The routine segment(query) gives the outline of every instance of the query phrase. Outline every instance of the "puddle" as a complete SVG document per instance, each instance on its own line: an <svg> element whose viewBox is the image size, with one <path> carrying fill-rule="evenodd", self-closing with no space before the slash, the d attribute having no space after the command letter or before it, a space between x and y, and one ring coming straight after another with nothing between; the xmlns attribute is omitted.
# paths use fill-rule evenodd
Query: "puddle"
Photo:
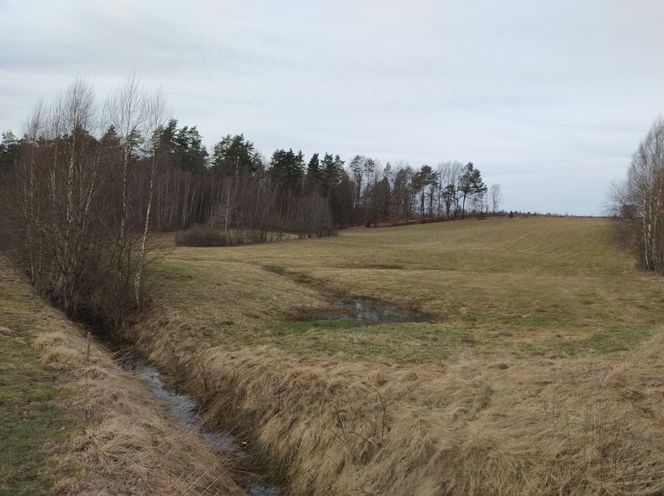
<svg viewBox="0 0 664 496"><path fill-rule="evenodd" d="M407 310L365 299L353 298L342 298L335 301L334 305L342 310L343 318L348 318L356 320L377 323L387 323L408 320L412 313Z"/></svg>
<svg viewBox="0 0 664 496"><path fill-rule="evenodd" d="M400 322L412 320L417 316L413 312L397 307L376 302L372 300L357 298L342 298L335 300L334 305L340 311L332 313L317 315L314 319L323 320L348 319L368 323L383 323Z"/></svg>
<svg viewBox="0 0 664 496"><path fill-rule="evenodd" d="M189 428L198 430L200 437L221 454L230 455L245 461L249 459L249 455L244 448L247 444L228 432L220 431L206 431L201 428L203 422L198 412L198 403L190 396L178 393L168 388L165 383L163 375L153 366L148 365L133 352L128 351L118 355L118 360L125 369L131 371L145 382L151 394L155 397L169 405L172 418L181 425ZM249 480L243 487L250 496L280 496L281 488L270 483L258 474L252 473Z"/></svg>
<svg viewBox="0 0 664 496"><path fill-rule="evenodd" d="M399 307L378 302L371 299L344 297L334 300L333 304L338 311L326 312L321 312L310 314L303 318L295 317L291 320L310 321L352 320L372 324L427 320L429 316L404 309ZM290 273L283 267L275 265L264 265L263 269L279 275L294 278L296 282L311 285L311 279L307 275L299 273L295 274ZM402 267L393 265L380 265L376 268L397 269Z"/></svg>

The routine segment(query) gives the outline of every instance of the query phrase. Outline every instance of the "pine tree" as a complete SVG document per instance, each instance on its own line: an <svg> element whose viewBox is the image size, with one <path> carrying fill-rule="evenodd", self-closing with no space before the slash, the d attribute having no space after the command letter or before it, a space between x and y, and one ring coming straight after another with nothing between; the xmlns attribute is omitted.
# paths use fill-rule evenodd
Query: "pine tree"
<svg viewBox="0 0 664 496"><path fill-rule="evenodd" d="M304 173L304 158L301 151L296 154L291 148L287 151L281 149L274 152L270 164L270 177L280 186L289 190L299 190Z"/></svg>
<svg viewBox="0 0 664 496"><path fill-rule="evenodd" d="M245 139L242 134L232 136L229 134L214 146L212 160L212 169L223 176L231 176L246 175L252 177L259 177L263 174L264 166L259 153L255 151L254 144L250 141Z"/></svg>
<svg viewBox="0 0 664 496"><path fill-rule="evenodd" d="M16 138L12 131L7 131L2 134L2 140L0 143L0 185L15 170L17 163L21 145L21 141Z"/></svg>
<svg viewBox="0 0 664 496"><path fill-rule="evenodd" d="M465 215L465 207L467 199L472 199L478 195L482 195L488 190L482 179L480 171L474 167L473 163L469 162L465 167L462 174L459 179L458 190L461 194L462 204L462 215Z"/></svg>

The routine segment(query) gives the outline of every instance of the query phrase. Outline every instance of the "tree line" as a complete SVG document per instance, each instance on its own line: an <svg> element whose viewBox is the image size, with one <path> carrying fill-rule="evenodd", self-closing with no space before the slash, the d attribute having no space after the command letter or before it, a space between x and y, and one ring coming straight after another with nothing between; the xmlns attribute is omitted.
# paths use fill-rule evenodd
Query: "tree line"
<svg viewBox="0 0 664 496"><path fill-rule="evenodd" d="M164 96L149 92L132 76L100 104L90 84L78 79L52 103L37 106L21 139L4 132L0 145L1 241L30 277L34 285L68 313L102 319L112 327L121 327L124 318L146 301L145 268L151 260L151 234L155 231L182 231L198 225L216 233L218 244L238 244L265 241L290 233L304 238L331 235L337 228L393 222L462 217L471 212L498 211L501 199L499 187L487 188L473 163L445 162L434 169L426 164L417 169L403 163L382 165L378 160L358 154L346 163L337 153L314 153L307 161L301 151L278 149L267 160L243 134L225 136L208 152L196 126L180 126L177 120L166 117Z"/></svg>
<svg viewBox="0 0 664 496"><path fill-rule="evenodd" d="M171 119L161 124L147 138L142 129L133 129L128 137L113 123L98 138L91 130L86 130L89 137L100 142L121 142L126 149L126 160L139 170L149 160L151 145L155 154L153 196L153 223L156 230L184 230L195 224L203 224L229 234L252 230L260 241L270 233L292 232L304 237L326 235L338 228L360 225L373 225L431 219L455 219L474 213L498 212L503 204L499 185L486 186L479 170L472 163L442 162L434 168L428 165L415 168L404 162L382 164L376 159L357 154L346 162L334 153L314 153L307 161L301 151L278 149L267 160L244 135L226 135L208 154L196 125L178 127L178 120ZM19 151L34 145L28 133L21 139L6 131L0 144L0 181L18 168Z"/></svg>

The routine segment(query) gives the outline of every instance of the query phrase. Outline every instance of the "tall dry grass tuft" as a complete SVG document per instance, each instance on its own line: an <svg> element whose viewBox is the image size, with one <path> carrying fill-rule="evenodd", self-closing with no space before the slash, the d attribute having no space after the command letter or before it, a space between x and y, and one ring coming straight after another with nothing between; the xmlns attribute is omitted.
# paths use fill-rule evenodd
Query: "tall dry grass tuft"
<svg viewBox="0 0 664 496"><path fill-rule="evenodd" d="M98 496L125 495L241 495L246 494L233 479L231 460L223 460L193 432L186 430L170 420L163 407L149 395L141 381L121 369L103 346L93 343L90 359L86 361L86 340L80 328L68 321L64 315L35 298L29 307L35 324L30 333L44 363L58 371L63 398L75 400L66 405L80 420L67 442L52 449L50 471L57 480L55 487L57 494ZM16 284L18 276L6 258L0 257L0 284ZM32 300L28 282L20 281L20 289L25 300Z"/></svg>
<svg viewBox="0 0 664 496"><path fill-rule="evenodd" d="M530 495L553 494L597 495L660 494L664 493L664 366L660 360L664 347L664 334L658 332L645 344L629 352L594 357L509 359L494 363L466 357L450 364L436 363L402 366L362 362L345 362L323 357L296 357L267 346L244 349L192 347L197 339L195 330L184 331L186 319L161 308L154 316L137 329L139 345L158 363L174 369L188 379L191 389L205 401L211 421L223 421L242 430L288 469L291 494L439 495Z"/></svg>

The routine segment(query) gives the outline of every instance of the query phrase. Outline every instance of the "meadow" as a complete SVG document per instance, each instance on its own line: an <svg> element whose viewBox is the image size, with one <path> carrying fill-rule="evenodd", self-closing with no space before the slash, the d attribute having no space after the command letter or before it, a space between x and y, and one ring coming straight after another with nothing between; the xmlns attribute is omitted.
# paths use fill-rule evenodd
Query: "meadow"
<svg viewBox="0 0 664 496"><path fill-rule="evenodd" d="M198 398L206 428L221 427L247 442L255 467L293 495L363 494L404 496L550 494L604 495L661 494L664 490L664 381L661 277L637 270L630 254L617 237L612 220L595 218L504 218L342 231L338 237L220 248L173 247L171 234L161 238L162 250L149 271L153 298L150 310L137 318L125 336L180 387ZM120 369L102 343L93 343L91 358L86 360L85 331L39 299L7 260L0 257L0 353L2 357L0 494L244 494L234 458L221 457L192 432L177 425L137 378ZM393 311L398 318L377 322L361 320L338 302L355 297Z"/></svg>
<svg viewBox="0 0 664 496"><path fill-rule="evenodd" d="M663 415L664 375L660 358L664 343L660 326L664 297L661 278L635 269L633 258L616 236L611 220L598 218L508 218L342 231L338 237L229 248L169 248L153 268L154 310L136 325L132 337L157 364L182 378L182 383L206 405L209 423L237 429L286 474L291 494L391 494L396 495L485 494L657 494L664 491ZM372 324L338 315L334 302L340 297L361 297L413 312L411 320Z"/></svg>
<svg viewBox="0 0 664 496"><path fill-rule="evenodd" d="M520 218L416 225L393 228L344 230L339 237L320 240L297 240L235 248L176 248L158 266L159 291L166 306L187 312L207 329L209 338L240 346L267 344L295 353L339 354L345 357L413 362L464 355L559 356L626 350L651 334L664 313L661 278L635 270L631 256L614 238L610 219ZM373 325L346 319L315 319L339 296L364 297L413 311L419 315L414 321Z"/></svg>

